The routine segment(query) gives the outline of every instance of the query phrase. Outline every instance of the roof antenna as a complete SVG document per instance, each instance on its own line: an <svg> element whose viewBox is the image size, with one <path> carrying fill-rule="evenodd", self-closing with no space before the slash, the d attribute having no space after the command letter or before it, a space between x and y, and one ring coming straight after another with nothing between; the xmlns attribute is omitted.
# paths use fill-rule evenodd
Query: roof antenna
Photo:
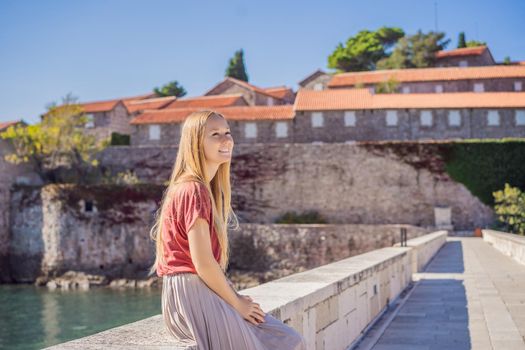
<svg viewBox="0 0 525 350"><path fill-rule="evenodd" d="M438 18L437 5L437 1L435 1L434 4L434 15L435 29L436 33L438 30Z"/></svg>

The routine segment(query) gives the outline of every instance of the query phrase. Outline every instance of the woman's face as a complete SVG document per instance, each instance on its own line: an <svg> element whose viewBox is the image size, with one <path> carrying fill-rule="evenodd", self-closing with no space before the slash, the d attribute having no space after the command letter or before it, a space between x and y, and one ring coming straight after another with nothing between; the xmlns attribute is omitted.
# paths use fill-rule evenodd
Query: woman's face
<svg viewBox="0 0 525 350"><path fill-rule="evenodd" d="M227 121L223 118L215 114L208 118L205 126L204 145L204 151L207 162L218 165L231 160L233 147L234 143Z"/></svg>

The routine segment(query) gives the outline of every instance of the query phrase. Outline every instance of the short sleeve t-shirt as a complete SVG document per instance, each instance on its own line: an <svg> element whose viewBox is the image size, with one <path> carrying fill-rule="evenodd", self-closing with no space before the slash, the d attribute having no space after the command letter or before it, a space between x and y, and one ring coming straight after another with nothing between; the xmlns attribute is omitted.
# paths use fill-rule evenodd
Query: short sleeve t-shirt
<svg viewBox="0 0 525 350"><path fill-rule="evenodd" d="M165 264L159 262L157 269L157 275L160 276L174 274L184 272L197 273L192 261L189 247L188 232L198 217L205 219L209 225L213 256L218 263L220 260L220 246L214 224L213 219L211 198L205 185L195 181L191 181L180 184L168 205L166 214L163 218L162 233Z"/></svg>

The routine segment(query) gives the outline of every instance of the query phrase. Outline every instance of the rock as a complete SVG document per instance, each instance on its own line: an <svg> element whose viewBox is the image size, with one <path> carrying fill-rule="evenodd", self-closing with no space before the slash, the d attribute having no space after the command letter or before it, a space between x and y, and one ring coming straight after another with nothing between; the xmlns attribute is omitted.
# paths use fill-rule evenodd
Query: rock
<svg viewBox="0 0 525 350"><path fill-rule="evenodd" d="M47 288L51 290L55 290L57 288L57 284L54 280L50 280L52 281L47 282L46 287L47 285Z"/></svg>
<svg viewBox="0 0 525 350"><path fill-rule="evenodd" d="M37 286L46 286L49 281L49 278L46 276L41 276L37 277L34 284Z"/></svg>

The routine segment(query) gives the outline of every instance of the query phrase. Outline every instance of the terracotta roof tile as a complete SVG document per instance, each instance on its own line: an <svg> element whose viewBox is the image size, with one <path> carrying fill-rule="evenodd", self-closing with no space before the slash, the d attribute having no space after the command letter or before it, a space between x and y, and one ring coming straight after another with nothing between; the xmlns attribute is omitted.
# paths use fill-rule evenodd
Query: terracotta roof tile
<svg viewBox="0 0 525 350"><path fill-rule="evenodd" d="M165 109L176 108L201 107L206 108L222 107L232 106L240 100L244 100L243 94L228 94L226 95L214 95L194 97L190 98L178 99L172 102L164 107Z"/></svg>
<svg viewBox="0 0 525 350"><path fill-rule="evenodd" d="M439 58L451 57L466 56L475 56L483 54L483 52L488 48L485 46L477 46L475 47L469 47L461 48L445 51L440 51L436 53L436 57Z"/></svg>
<svg viewBox="0 0 525 350"><path fill-rule="evenodd" d="M264 89L244 81L234 78L230 77L226 77L224 80L217 84L206 92L204 95L210 96L208 95L219 86L224 83L228 81L230 81L236 84L244 87L252 91L262 94L281 99L282 98L273 95Z"/></svg>
<svg viewBox="0 0 525 350"><path fill-rule="evenodd" d="M367 84L372 84L382 82L393 78L399 82L443 81L448 81L474 79L514 78L518 77L522 78L525 77L525 67L522 65L511 65L507 66L501 65L495 66L461 67L426 68L408 69L382 70L362 72L343 73L334 75L330 82L328 83L328 87L332 88L353 86L358 83Z"/></svg>
<svg viewBox="0 0 525 350"><path fill-rule="evenodd" d="M176 100L176 96L169 96L165 97L155 98L150 99L134 100L128 100L124 101L124 105L127 107L128 113L132 113L143 110L150 109L159 109L164 107Z"/></svg>
<svg viewBox="0 0 525 350"><path fill-rule="evenodd" d="M17 124L22 122L20 121L9 121L5 122L0 122L0 131L3 131L9 127Z"/></svg>
<svg viewBox="0 0 525 350"><path fill-rule="evenodd" d="M154 93L149 93L131 97L127 97L115 99L91 102L79 103L84 108L84 112L87 113L106 112L110 111L121 101L125 102L135 100L142 100L148 98L156 96Z"/></svg>
<svg viewBox="0 0 525 350"><path fill-rule="evenodd" d="M320 91L299 90L294 107L295 111L336 110L386 109L395 109L412 108L416 109L455 108L525 108L525 92L496 92L476 93L472 92L415 94L372 94L366 89L336 89Z"/></svg>
<svg viewBox="0 0 525 350"><path fill-rule="evenodd" d="M228 120L286 120L293 119L294 113L291 105L284 105L280 106L240 106L213 108L213 110L223 115ZM206 108L173 108L171 109L164 109L153 111L145 111L131 121L131 124L137 125L142 124L154 124L177 123L183 122L188 115L195 111L206 110Z"/></svg>
<svg viewBox="0 0 525 350"><path fill-rule="evenodd" d="M288 96L293 95L293 90L285 86L281 86L279 87L265 88L264 90L269 94L274 97L278 99L284 99Z"/></svg>

